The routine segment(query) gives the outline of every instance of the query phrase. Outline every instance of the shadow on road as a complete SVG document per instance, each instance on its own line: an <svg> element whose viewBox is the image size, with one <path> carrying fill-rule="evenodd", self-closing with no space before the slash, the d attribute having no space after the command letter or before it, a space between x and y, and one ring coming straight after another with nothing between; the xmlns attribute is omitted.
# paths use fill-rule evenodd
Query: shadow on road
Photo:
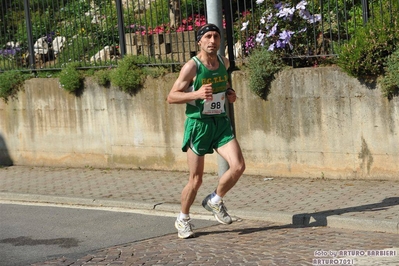
<svg viewBox="0 0 399 266"><path fill-rule="evenodd" d="M336 209L323 211L311 213L307 213L297 214L293 216L293 225L316 226L327 226L327 217L332 216L336 216L347 213L358 212L369 212L385 210L392 206L399 205L399 197L390 197L392 198L385 198L382 202L362 205L361 206L349 207L340 209Z"/></svg>
<svg viewBox="0 0 399 266"><path fill-rule="evenodd" d="M259 227L255 228L246 228L229 230L227 225L222 230L218 230L205 232L196 232L196 237L199 237L212 234L219 234L236 232L242 235L254 233L262 231L277 230L281 230L286 229L310 227L323 226L327 226L327 218L330 216L336 216L347 213L356 212L369 212L385 210L389 209L389 207L399 205L399 197L391 197L385 199L381 202L352 207L337 209L323 211L311 213L294 214L292 224Z"/></svg>
<svg viewBox="0 0 399 266"><path fill-rule="evenodd" d="M229 230L227 224L227 226L221 225L217 225L219 226L223 226L227 230L223 230L204 232L196 232L195 235L197 237L216 234L233 233L237 233L240 235L252 234L253 233L272 230L278 230L294 228L302 228L306 226L300 225L286 224L288 225L265 226L263 227L258 227L246 228Z"/></svg>

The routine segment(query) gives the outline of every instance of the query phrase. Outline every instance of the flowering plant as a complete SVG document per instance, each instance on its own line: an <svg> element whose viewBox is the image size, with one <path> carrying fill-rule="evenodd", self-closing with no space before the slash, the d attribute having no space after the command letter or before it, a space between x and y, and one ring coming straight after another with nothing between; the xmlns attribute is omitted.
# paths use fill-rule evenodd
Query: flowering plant
<svg viewBox="0 0 399 266"><path fill-rule="evenodd" d="M146 27L138 25L133 24L129 26L128 27L129 32L135 32L136 34L145 35L159 34L166 33L177 32L192 31L206 24L206 19L204 15L198 14L194 14L190 16L189 15L186 19L182 19L181 23L176 29L172 29L170 25L170 23L165 23L161 25L159 25L153 28L151 27L146 28Z"/></svg>
<svg viewBox="0 0 399 266"><path fill-rule="evenodd" d="M301 55L313 53L307 45L310 35L314 33L317 27L316 23L322 20L320 14L312 15L307 8L307 1L305 0L300 1L296 6L293 6L289 3L280 2L271 6L267 6L264 0L257 0L256 3L259 7L260 10L265 10L261 15L259 20L258 33L249 36L245 44L245 48L248 53L257 46L267 47L269 51L279 52L282 54L299 54ZM242 22L243 27L241 29L242 31L247 30L250 21Z"/></svg>

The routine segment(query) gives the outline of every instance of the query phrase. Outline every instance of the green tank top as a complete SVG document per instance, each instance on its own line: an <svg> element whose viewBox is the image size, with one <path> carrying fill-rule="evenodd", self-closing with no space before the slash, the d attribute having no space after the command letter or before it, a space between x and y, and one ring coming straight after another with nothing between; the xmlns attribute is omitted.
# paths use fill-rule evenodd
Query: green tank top
<svg viewBox="0 0 399 266"><path fill-rule="evenodd" d="M228 73L223 60L218 54L219 68L215 70L210 70L205 67L199 59L195 56L192 58L195 62L197 66L197 71L195 80L193 84L188 89L188 91L195 91L199 89L203 84L207 84L212 83L213 93L213 100L211 101L200 99L188 102L186 105L186 116L192 118L196 118L217 117L226 116L225 100L226 96L226 88L228 80Z"/></svg>

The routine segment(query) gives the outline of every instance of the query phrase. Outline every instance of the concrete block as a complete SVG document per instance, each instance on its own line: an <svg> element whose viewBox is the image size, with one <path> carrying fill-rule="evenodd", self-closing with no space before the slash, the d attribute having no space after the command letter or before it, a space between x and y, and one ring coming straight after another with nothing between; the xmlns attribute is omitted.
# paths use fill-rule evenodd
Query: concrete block
<svg viewBox="0 0 399 266"><path fill-rule="evenodd" d="M138 55L140 54L139 47L136 45L129 45L131 46L126 45L126 53L129 55Z"/></svg>
<svg viewBox="0 0 399 266"><path fill-rule="evenodd" d="M184 32L178 32L166 34L165 34L164 38L165 37L164 41L167 43L186 42L190 41L191 42L196 42L196 32L194 31L188 31Z"/></svg>
<svg viewBox="0 0 399 266"><path fill-rule="evenodd" d="M174 52L185 52L198 51L199 49L198 45L196 42L192 42L193 41L189 42L178 42L170 43L171 47L171 51Z"/></svg>
<svg viewBox="0 0 399 266"><path fill-rule="evenodd" d="M172 49L171 51L171 44L169 43L164 43L162 44L158 44L158 45L156 44L153 46L154 52L156 55L163 55L171 53Z"/></svg>
<svg viewBox="0 0 399 266"><path fill-rule="evenodd" d="M126 46L137 45L136 39L136 35L134 34L132 34L128 33L130 34L125 34Z"/></svg>
<svg viewBox="0 0 399 266"><path fill-rule="evenodd" d="M136 35L136 39L137 45L152 45L153 43L153 36L151 35Z"/></svg>
<svg viewBox="0 0 399 266"><path fill-rule="evenodd" d="M156 45L159 44L163 44L164 42L164 34L153 34L152 37L152 43Z"/></svg>

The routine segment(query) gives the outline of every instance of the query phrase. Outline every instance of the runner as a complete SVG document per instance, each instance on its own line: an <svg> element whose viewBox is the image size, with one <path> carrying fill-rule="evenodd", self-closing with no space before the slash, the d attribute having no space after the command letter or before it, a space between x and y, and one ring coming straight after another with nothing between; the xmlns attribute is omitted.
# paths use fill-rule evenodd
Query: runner
<svg viewBox="0 0 399 266"><path fill-rule="evenodd" d="M214 150L228 162L229 168L220 178L215 191L208 195L202 202L203 207L212 213L218 222L225 224L231 224L232 220L223 202L223 198L226 194L237 182L245 170L245 164L241 149L233 133L231 122L226 113L225 104L226 97L229 103L236 102L236 92L229 86L228 75L229 60L217 54L220 46L221 38L219 28L213 24L206 24L199 29L197 35L197 41L200 48L198 55L189 60L183 67L169 94L167 99L170 104L186 104L186 116L185 129L182 150L187 153L187 157L189 172L189 181L182 191L181 196L181 211L175 223L179 238L188 238L194 236L189 214L190 208L194 201L202 182L205 154L212 154Z"/></svg>

